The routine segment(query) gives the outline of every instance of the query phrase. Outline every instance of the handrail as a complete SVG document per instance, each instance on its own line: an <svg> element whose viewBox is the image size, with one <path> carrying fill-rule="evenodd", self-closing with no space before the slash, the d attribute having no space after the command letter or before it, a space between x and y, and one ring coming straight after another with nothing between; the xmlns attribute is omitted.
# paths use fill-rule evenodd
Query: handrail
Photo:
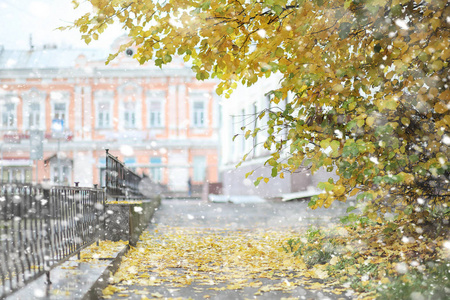
<svg viewBox="0 0 450 300"><path fill-rule="evenodd" d="M110 154L108 149L106 149L106 191L107 195L116 198L142 198L143 196L139 189L139 183L141 182L142 178L131 170L125 166L126 165L116 157Z"/></svg>
<svg viewBox="0 0 450 300"><path fill-rule="evenodd" d="M50 270L64 262L91 244L99 241L104 226L105 210L105 192L101 189L94 188L66 187L59 186L45 189L41 186L10 184L0 184L0 298L3 298L15 292L29 282L44 274L47 274L47 282L50 283Z"/></svg>

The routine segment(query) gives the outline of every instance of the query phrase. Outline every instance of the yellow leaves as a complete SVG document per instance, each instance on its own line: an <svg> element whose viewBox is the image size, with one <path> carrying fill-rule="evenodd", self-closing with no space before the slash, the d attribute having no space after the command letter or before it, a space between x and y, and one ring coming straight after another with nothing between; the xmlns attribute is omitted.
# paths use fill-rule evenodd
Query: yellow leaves
<svg viewBox="0 0 450 300"><path fill-rule="evenodd" d="M325 265L315 265L307 274L311 275L312 278L323 279L325 279L329 277L327 270Z"/></svg>
<svg viewBox="0 0 450 300"><path fill-rule="evenodd" d="M163 295L157 292L153 293L151 293L151 296L155 298L163 298Z"/></svg>
<svg viewBox="0 0 450 300"><path fill-rule="evenodd" d="M390 283L390 279L385 277L381 278L380 282L383 284L389 284Z"/></svg>
<svg viewBox="0 0 450 300"><path fill-rule="evenodd" d="M352 266L351 266L347 269L346 270L348 275L355 275L357 272L358 271L356 267Z"/></svg>
<svg viewBox="0 0 450 300"><path fill-rule="evenodd" d="M121 287L117 287L113 285L110 285L104 289L103 290L102 292L104 296L113 295L117 292L123 291L126 288Z"/></svg>
<svg viewBox="0 0 450 300"><path fill-rule="evenodd" d="M332 90L337 93L339 93L343 91L344 90L344 86L340 83L338 83L332 86Z"/></svg>
<svg viewBox="0 0 450 300"><path fill-rule="evenodd" d="M355 196L360 190L361 189L355 188L350 192L350 196Z"/></svg>
<svg viewBox="0 0 450 300"><path fill-rule="evenodd" d="M401 123L406 126L409 126L410 122L410 119L405 117L402 117L401 119Z"/></svg>
<svg viewBox="0 0 450 300"><path fill-rule="evenodd" d="M397 174L403 177L403 181L407 184L409 184L413 183L415 178L413 174L403 172L399 172L401 173Z"/></svg>
<svg viewBox="0 0 450 300"><path fill-rule="evenodd" d="M366 123L367 125L371 127L372 127L375 121L375 118L371 116L369 116L368 118L367 116Z"/></svg>
<svg viewBox="0 0 450 300"><path fill-rule="evenodd" d="M340 196L344 194L346 190L344 186L340 185L335 185L333 189L333 191L336 196Z"/></svg>
<svg viewBox="0 0 450 300"><path fill-rule="evenodd" d="M339 262L339 258L337 256L333 256L330 261L329 264L333 266L337 264Z"/></svg>
<svg viewBox="0 0 450 300"><path fill-rule="evenodd" d="M378 216L377 212L371 212L367 214L368 218L372 220L376 220L378 217Z"/></svg>
<svg viewBox="0 0 450 300"><path fill-rule="evenodd" d="M384 111L385 110L396 110L399 103L398 104L397 98L393 97L387 97L386 99L382 99L375 101L375 103L377 106L380 112Z"/></svg>
<svg viewBox="0 0 450 300"><path fill-rule="evenodd" d="M448 109L447 105L446 105L442 102L437 102L434 107L434 109L437 113L442 114L444 114Z"/></svg>

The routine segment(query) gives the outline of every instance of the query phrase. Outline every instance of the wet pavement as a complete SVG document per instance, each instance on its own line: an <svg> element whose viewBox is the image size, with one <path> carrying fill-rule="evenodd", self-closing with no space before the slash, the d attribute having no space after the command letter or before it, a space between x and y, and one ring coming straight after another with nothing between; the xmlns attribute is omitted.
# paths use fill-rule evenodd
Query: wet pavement
<svg viewBox="0 0 450 300"><path fill-rule="evenodd" d="M259 228L290 229L306 228L312 225L319 225L324 226L331 225L339 221L339 217L345 215L347 207L352 203L345 203L335 202L329 209L319 208L315 210L308 209L308 201L291 201L287 202L273 201L266 201L263 203L242 203L238 204L228 203L217 203L205 202L197 200L182 200L164 200L151 222L160 225L188 227L214 228L235 230L240 229L257 229Z"/></svg>
<svg viewBox="0 0 450 300"><path fill-rule="evenodd" d="M106 286L106 282L100 282L107 278L120 262L119 258L121 258L128 248L124 245L115 248L103 258L101 254L97 259L84 259L78 260L77 255L73 256L67 261L52 269L50 273L50 278L51 284L47 284L47 279L45 275L41 276L6 298L6 300L62 300L89 299L89 291L95 286ZM92 254L86 248L82 253Z"/></svg>
<svg viewBox="0 0 450 300"><path fill-rule="evenodd" d="M161 205L156 212L148 229L151 233L155 228L174 227L219 230L224 233L244 230L248 232L254 230L306 230L310 225L321 226L333 226L345 212L347 207L352 204L338 203L329 209L310 210L307 205L308 201L273 202L269 201L262 203L215 203L189 199L163 200ZM51 271L52 285L45 285L45 275L38 279L6 299L10 300L35 299L51 299L56 300L89 299L86 294L102 275L105 280L105 270L111 265L112 259L83 262L78 261L74 258ZM283 291L267 291L255 297L258 288L246 287L242 289L234 290L225 289L227 283L219 283L214 286L222 290L207 290L195 282L185 287L132 285L123 287L131 292L125 297L117 293L110 297L114 299L144 299L161 297L193 299L339 299L351 299L345 296L310 290L305 287L299 286L287 292ZM261 278L262 284L283 284L283 279L277 281Z"/></svg>
<svg viewBox="0 0 450 300"><path fill-rule="evenodd" d="M307 201L248 203L233 204L229 203L213 203L194 200L184 200L164 200L156 213L148 230L150 232L157 230L159 235L164 235L164 227L170 227L193 228L202 230L206 229L214 231L218 230L224 234L243 230L247 232L254 230L287 230L291 229L302 231L312 225L330 226L339 221L339 217L344 215L349 204L337 203L333 208L312 210L307 207ZM258 288L246 287L234 290L225 288L228 283L218 283L213 286L222 290L211 290L195 281L186 286L160 285L120 285L122 292L109 296L108 299L146 299L151 298L216 299L340 299L352 299L349 297L310 289L306 286L298 286L288 291L284 290L270 290L257 295ZM259 278L263 285L269 284L274 285L286 283L286 279L280 278L279 282L271 279ZM176 272L184 272L182 268Z"/></svg>

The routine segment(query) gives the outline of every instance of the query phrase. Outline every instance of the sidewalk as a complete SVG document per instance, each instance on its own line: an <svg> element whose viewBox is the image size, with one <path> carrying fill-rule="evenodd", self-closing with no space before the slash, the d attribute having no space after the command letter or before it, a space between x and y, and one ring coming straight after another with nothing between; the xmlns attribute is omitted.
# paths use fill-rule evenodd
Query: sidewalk
<svg viewBox="0 0 450 300"><path fill-rule="evenodd" d="M151 299L155 298L176 299L337 299L351 299L347 296L334 294L330 291L317 291L310 288L318 282L298 275L294 266L297 260L290 255L271 251L288 235L296 235L290 230L303 231L311 225L330 225L337 221L337 217L345 213L347 205L338 203L333 209L307 210L307 202L276 202L231 204L227 203L208 203L192 200L165 200L154 216L153 223L141 237L139 244L126 255L113 279L114 285L110 285L104 292L106 299Z"/></svg>
<svg viewBox="0 0 450 300"><path fill-rule="evenodd" d="M41 276L10 296L5 299L10 300L29 300L36 299L59 300L91 299L89 292L97 287L102 288L106 287L106 281L112 272L113 274L120 264L120 260L129 248L124 242L104 242L102 241L99 248L94 244L82 251L80 260L77 255L73 256L67 261L51 270L50 275L51 285L46 284L46 275Z"/></svg>

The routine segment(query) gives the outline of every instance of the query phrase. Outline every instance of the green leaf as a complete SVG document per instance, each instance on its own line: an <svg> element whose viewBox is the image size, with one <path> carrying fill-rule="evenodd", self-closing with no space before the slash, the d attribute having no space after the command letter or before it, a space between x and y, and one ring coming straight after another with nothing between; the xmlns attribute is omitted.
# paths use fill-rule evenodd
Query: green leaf
<svg viewBox="0 0 450 300"><path fill-rule="evenodd" d="M271 172L271 176L274 177L276 177L278 173L278 171L276 167L273 167Z"/></svg>
<svg viewBox="0 0 450 300"><path fill-rule="evenodd" d="M279 5L275 5L273 6L272 7L273 11L277 14L275 15L279 15L283 12L283 8Z"/></svg>
<svg viewBox="0 0 450 300"><path fill-rule="evenodd" d="M348 213L357 209L355 206L351 206L347 208L346 212Z"/></svg>
<svg viewBox="0 0 450 300"><path fill-rule="evenodd" d="M340 24L339 31L339 36L341 40L342 40L348 37L349 36L352 24L347 22L344 22Z"/></svg>

